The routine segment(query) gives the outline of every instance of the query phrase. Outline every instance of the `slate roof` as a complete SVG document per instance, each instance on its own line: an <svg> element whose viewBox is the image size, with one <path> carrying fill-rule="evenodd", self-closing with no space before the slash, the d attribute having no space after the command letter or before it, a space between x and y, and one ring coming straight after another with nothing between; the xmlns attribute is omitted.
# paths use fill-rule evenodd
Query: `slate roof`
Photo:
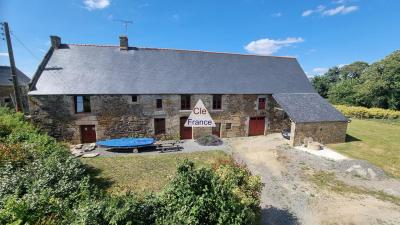
<svg viewBox="0 0 400 225"><path fill-rule="evenodd" d="M0 66L0 86L11 86L13 85L11 75L10 67L8 66ZM29 81L30 83L30 78L26 76L23 72L17 69L17 76L19 84L20 85L28 85Z"/></svg>
<svg viewBox="0 0 400 225"><path fill-rule="evenodd" d="M348 119L340 112L318 94L316 93L280 93L276 94L273 94L273 97L288 115L295 123L312 122L337 121L348 121Z"/></svg>
<svg viewBox="0 0 400 225"><path fill-rule="evenodd" d="M59 49L51 49L32 80L30 95L102 94L241 94L306 93L315 91L295 58L233 54L184 50L130 47L128 51L121 51L118 46L79 45L67 44L62 44Z"/></svg>

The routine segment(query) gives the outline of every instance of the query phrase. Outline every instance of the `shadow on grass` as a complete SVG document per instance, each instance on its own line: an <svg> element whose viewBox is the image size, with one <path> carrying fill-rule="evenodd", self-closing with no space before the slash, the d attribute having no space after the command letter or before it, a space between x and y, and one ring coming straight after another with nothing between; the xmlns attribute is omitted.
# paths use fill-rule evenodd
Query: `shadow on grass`
<svg viewBox="0 0 400 225"><path fill-rule="evenodd" d="M348 142L362 141L362 140L348 134L346 134L346 138L345 141Z"/></svg>
<svg viewBox="0 0 400 225"><path fill-rule="evenodd" d="M300 224L295 216L287 210L283 209L279 209L274 207L271 207L267 208L263 208L261 212L261 224L264 225L298 225Z"/></svg>
<svg viewBox="0 0 400 225"><path fill-rule="evenodd" d="M94 184L99 188L105 190L109 189L113 184L114 183L111 179L105 178L100 176L101 170L92 166L86 164L84 165L87 172L90 176Z"/></svg>

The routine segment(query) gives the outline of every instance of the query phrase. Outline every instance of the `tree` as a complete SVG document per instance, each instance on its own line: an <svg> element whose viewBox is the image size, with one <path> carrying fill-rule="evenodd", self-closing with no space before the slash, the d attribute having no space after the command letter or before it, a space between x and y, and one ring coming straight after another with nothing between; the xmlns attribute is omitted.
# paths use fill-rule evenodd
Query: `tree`
<svg viewBox="0 0 400 225"><path fill-rule="evenodd" d="M351 78L350 79L346 79L339 82L335 84L329 89L328 94L329 101L335 104L354 105L356 104L356 100L355 95L356 95L356 91L355 87L358 83L357 79Z"/></svg>
<svg viewBox="0 0 400 225"><path fill-rule="evenodd" d="M356 98L360 105L368 107L376 107L394 109L400 109L400 50L394 52L380 61L373 64L365 70L360 78L361 80L361 84L357 86L357 91Z"/></svg>
<svg viewBox="0 0 400 225"><path fill-rule="evenodd" d="M350 64L341 67L339 73L340 73L340 77L343 81L343 79L354 78L359 78L363 72L363 71L369 67L369 64L365 62L359 61L357 61Z"/></svg>
<svg viewBox="0 0 400 225"><path fill-rule="evenodd" d="M327 98L328 96L328 92L331 85L327 76L315 76L317 77L313 77L311 81L312 84L316 90L322 97Z"/></svg>

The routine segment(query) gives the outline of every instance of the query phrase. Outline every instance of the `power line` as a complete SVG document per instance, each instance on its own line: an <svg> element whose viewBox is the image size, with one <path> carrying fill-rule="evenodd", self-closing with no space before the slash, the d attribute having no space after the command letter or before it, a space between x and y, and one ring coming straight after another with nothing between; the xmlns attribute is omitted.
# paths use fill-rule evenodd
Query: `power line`
<svg viewBox="0 0 400 225"><path fill-rule="evenodd" d="M18 43L19 41L19 45L20 43L22 47L26 49L24 50L27 50L36 60L41 61L40 58L35 55L22 41L11 31L10 30L11 35L17 40Z"/></svg>

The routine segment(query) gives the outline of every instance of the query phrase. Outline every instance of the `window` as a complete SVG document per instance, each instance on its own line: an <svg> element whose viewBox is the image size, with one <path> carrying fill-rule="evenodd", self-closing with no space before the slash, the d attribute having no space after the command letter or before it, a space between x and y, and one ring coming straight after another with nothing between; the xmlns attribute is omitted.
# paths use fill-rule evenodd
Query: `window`
<svg viewBox="0 0 400 225"><path fill-rule="evenodd" d="M76 113L91 112L90 101L90 96L75 96L75 111Z"/></svg>
<svg viewBox="0 0 400 225"><path fill-rule="evenodd" d="M216 109L221 109L222 95L213 95L213 104L212 106L214 106L211 108Z"/></svg>
<svg viewBox="0 0 400 225"><path fill-rule="evenodd" d="M191 102L190 104L191 96L189 95L181 95L181 110L190 110Z"/></svg>
<svg viewBox="0 0 400 225"><path fill-rule="evenodd" d="M226 130L231 130L231 125L233 124L229 123L226 123Z"/></svg>
<svg viewBox="0 0 400 225"><path fill-rule="evenodd" d="M134 103L138 101L138 96L136 95L132 95L131 97L131 101L134 102Z"/></svg>
<svg viewBox="0 0 400 225"><path fill-rule="evenodd" d="M154 131L155 135L165 134L165 118L155 118L154 121Z"/></svg>
<svg viewBox="0 0 400 225"><path fill-rule="evenodd" d="M258 109L265 109L266 107L266 103L265 105L266 101L266 98L259 98L258 101Z"/></svg>
<svg viewBox="0 0 400 225"><path fill-rule="evenodd" d="M156 108L158 109L162 109L163 108L162 103L162 99L156 99Z"/></svg>
<svg viewBox="0 0 400 225"><path fill-rule="evenodd" d="M11 102L11 98L4 98L4 102L6 103L10 103Z"/></svg>

